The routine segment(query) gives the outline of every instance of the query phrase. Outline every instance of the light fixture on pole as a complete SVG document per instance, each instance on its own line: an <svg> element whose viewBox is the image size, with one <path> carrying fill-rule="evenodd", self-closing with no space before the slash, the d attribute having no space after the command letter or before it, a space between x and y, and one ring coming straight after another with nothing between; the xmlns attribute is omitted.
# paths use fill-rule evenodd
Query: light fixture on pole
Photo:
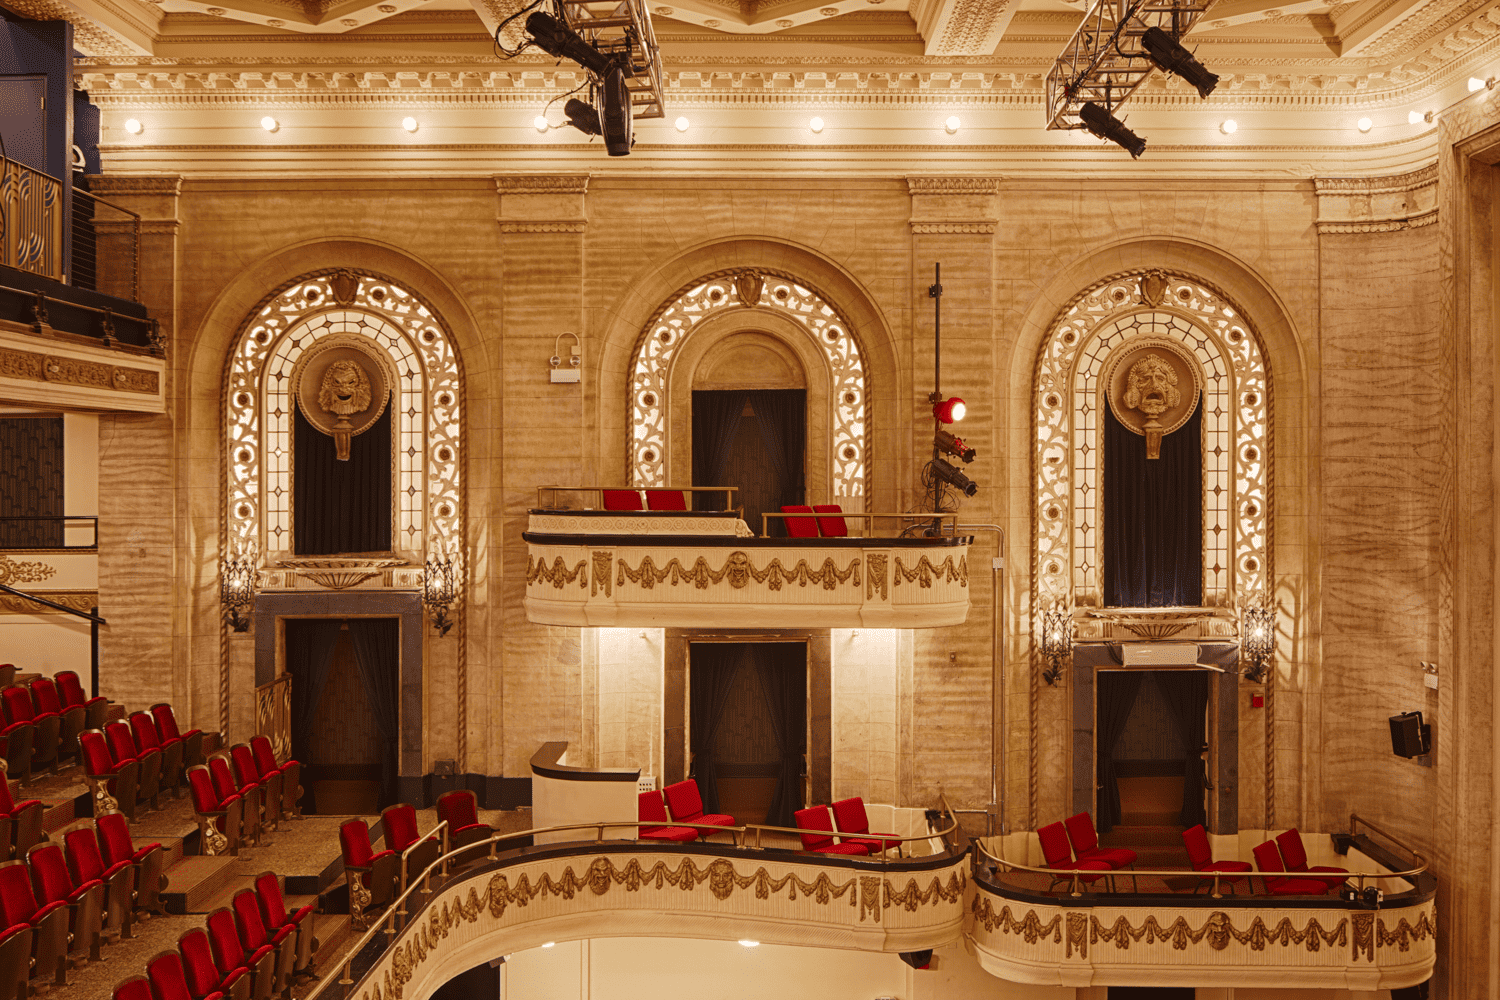
<svg viewBox="0 0 1500 1000"><path fill-rule="evenodd" d="M455 623L447 616L457 599L455 566L451 558L428 556L423 579L423 601L432 619L432 623L439 636L445 636Z"/></svg>
<svg viewBox="0 0 1500 1000"><path fill-rule="evenodd" d="M1117 119L1104 106L1091 102L1082 105L1079 111L1079 116L1086 129L1097 137L1111 141L1125 149L1134 158L1139 158L1146 148L1146 142Z"/></svg>
<svg viewBox="0 0 1500 1000"><path fill-rule="evenodd" d="M944 424L952 424L962 420L966 413L966 405L963 399L956 397L941 399L939 393L933 393L931 397L933 404L933 414L938 421Z"/></svg>
<svg viewBox="0 0 1500 1000"><path fill-rule="evenodd" d="M1042 614L1042 654L1048 665L1041 677L1050 685L1056 685L1062 676L1063 662L1071 653L1073 626L1071 614L1062 603L1058 602Z"/></svg>
<svg viewBox="0 0 1500 1000"><path fill-rule="evenodd" d="M227 622L235 633L248 632L251 620L246 614L254 604L256 576L255 559L252 553L227 557L221 564L221 601L227 615Z"/></svg>
<svg viewBox="0 0 1500 1000"><path fill-rule="evenodd" d="M1241 659L1247 666L1242 667L1242 672L1246 679L1256 683L1263 682L1274 653L1275 629L1274 612L1263 600L1259 603L1245 607L1241 613L1242 626Z"/></svg>

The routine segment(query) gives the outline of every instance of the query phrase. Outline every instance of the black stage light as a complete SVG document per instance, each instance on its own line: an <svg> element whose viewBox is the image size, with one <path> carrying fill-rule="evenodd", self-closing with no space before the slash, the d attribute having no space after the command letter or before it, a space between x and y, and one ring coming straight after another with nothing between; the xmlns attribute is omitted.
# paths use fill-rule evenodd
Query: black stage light
<svg viewBox="0 0 1500 1000"><path fill-rule="evenodd" d="M608 156L624 156L629 154L633 145L631 95L626 83L623 68L614 64L603 76L602 99L602 116L603 133Z"/></svg>
<svg viewBox="0 0 1500 1000"><path fill-rule="evenodd" d="M945 430L940 428L936 431L934 443L936 448L940 452L950 454L960 459L967 464L973 462L977 454L976 450L967 446L964 441Z"/></svg>
<svg viewBox="0 0 1500 1000"><path fill-rule="evenodd" d="M553 56L570 59L601 78L613 64L613 59L592 46L563 22L548 14L538 11L529 15L526 22L526 29L537 45Z"/></svg>
<svg viewBox="0 0 1500 1000"><path fill-rule="evenodd" d="M1079 114L1087 130L1096 136L1113 142L1130 152L1133 158L1138 158L1146 147L1146 141L1138 136L1110 114L1104 107L1092 102L1082 104Z"/></svg>
<svg viewBox="0 0 1500 1000"><path fill-rule="evenodd" d="M564 106L564 112L568 119L569 124L588 135L602 135L602 129L598 113L594 107L586 102L575 99L569 99Z"/></svg>
<svg viewBox="0 0 1500 1000"><path fill-rule="evenodd" d="M973 497L978 491L979 486L956 468L944 460L935 458L929 465L934 479L939 480L957 489L967 497Z"/></svg>
<svg viewBox="0 0 1500 1000"><path fill-rule="evenodd" d="M1143 47L1153 63L1165 72L1179 76L1194 86L1201 98L1207 98L1214 90L1219 80L1218 76L1210 72L1184 47L1161 28L1153 26L1147 29L1141 37Z"/></svg>

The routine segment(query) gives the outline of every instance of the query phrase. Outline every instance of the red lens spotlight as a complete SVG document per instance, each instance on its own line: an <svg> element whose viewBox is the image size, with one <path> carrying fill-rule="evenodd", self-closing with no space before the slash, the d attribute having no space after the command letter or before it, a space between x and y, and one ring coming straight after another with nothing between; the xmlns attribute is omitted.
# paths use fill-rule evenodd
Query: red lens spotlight
<svg viewBox="0 0 1500 1000"><path fill-rule="evenodd" d="M966 412L966 406L963 400L957 397L951 397L934 404L933 411L935 418L942 423L951 424L962 420Z"/></svg>

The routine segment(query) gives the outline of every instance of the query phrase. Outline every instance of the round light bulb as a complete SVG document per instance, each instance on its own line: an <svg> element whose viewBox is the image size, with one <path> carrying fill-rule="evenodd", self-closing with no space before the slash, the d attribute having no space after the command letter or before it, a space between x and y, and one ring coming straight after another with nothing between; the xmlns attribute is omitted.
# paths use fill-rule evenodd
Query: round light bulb
<svg viewBox="0 0 1500 1000"><path fill-rule="evenodd" d="M824 121L819 117L815 117L810 120L809 126L812 132L819 133L824 129Z"/></svg>
<svg viewBox="0 0 1500 1000"><path fill-rule="evenodd" d="M279 126L279 122L274 118L270 116L266 116L261 119L260 125L263 129L269 132L274 132L278 130Z"/></svg>
<svg viewBox="0 0 1500 1000"><path fill-rule="evenodd" d="M548 131L549 125L545 116L539 115L534 120L534 126L538 132L544 132Z"/></svg>
<svg viewBox="0 0 1500 1000"><path fill-rule="evenodd" d="M125 130L130 134L137 135L143 131L143 127L141 122L133 118L125 121L124 126Z"/></svg>
<svg viewBox="0 0 1500 1000"><path fill-rule="evenodd" d="M1227 119L1219 125L1220 130L1223 134L1230 135L1237 132L1238 126L1236 121L1232 119Z"/></svg>
<svg viewBox="0 0 1500 1000"><path fill-rule="evenodd" d="M1418 111L1411 111L1408 115L1408 120L1409 124L1415 125L1424 123L1425 119L1425 113Z"/></svg>
<svg viewBox="0 0 1500 1000"><path fill-rule="evenodd" d="M761 944L759 941L748 939L740 939L738 942L741 946L749 948L757 947Z"/></svg>
<svg viewBox="0 0 1500 1000"><path fill-rule="evenodd" d="M1486 86L1486 81L1476 77L1471 77L1468 81L1468 89L1471 94L1482 89Z"/></svg>
<svg viewBox="0 0 1500 1000"><path fill-rule="evenodd" d="M545 949L554 947L556 943L555 941L550 941L542 944L540 947Z"/></svg>
<svg viewBox="0 0 1500 1000"><path fill-rule="evenodd" d="M678 132L686 132L690 126L689 120L685 117L678 117L675 121L675 127Z"/></svg>
<svg viewBox="0 0 1500 1000"><path fill-rule="evenodd" d="M1361 133L1367 133L1373 128L1373 123L1371 119L1365 116L1357 121L1356 126Z"/></svg>
<svg viewBox="0 0 1500 1000"><path fill-rule="evenodd" d="M418 121L412 117L407 117L403 119L401 124L403 129L410 133L415 133L419 127Z"/></svg>
<svg viewBox="0 0 1500 1000"><path fill-rule="evenodd" d="M961 120L956 116L951 116L946 119L945 126L946 131L950 134L956 133L961 128Z"/></svg>

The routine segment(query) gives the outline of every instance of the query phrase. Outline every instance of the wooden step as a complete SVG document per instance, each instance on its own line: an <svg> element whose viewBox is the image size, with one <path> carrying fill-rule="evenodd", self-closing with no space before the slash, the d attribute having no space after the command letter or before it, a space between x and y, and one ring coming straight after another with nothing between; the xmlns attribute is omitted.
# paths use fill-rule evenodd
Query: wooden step
<svg viewBox="0 0 1500 1000"><path fill-rule="evenodd" d="M167 889L160 897L170 914L193 914L211 912L207 904L236 881L234 866L236 859L231 857L184 856L166 872L169 880Z"/></svg>

